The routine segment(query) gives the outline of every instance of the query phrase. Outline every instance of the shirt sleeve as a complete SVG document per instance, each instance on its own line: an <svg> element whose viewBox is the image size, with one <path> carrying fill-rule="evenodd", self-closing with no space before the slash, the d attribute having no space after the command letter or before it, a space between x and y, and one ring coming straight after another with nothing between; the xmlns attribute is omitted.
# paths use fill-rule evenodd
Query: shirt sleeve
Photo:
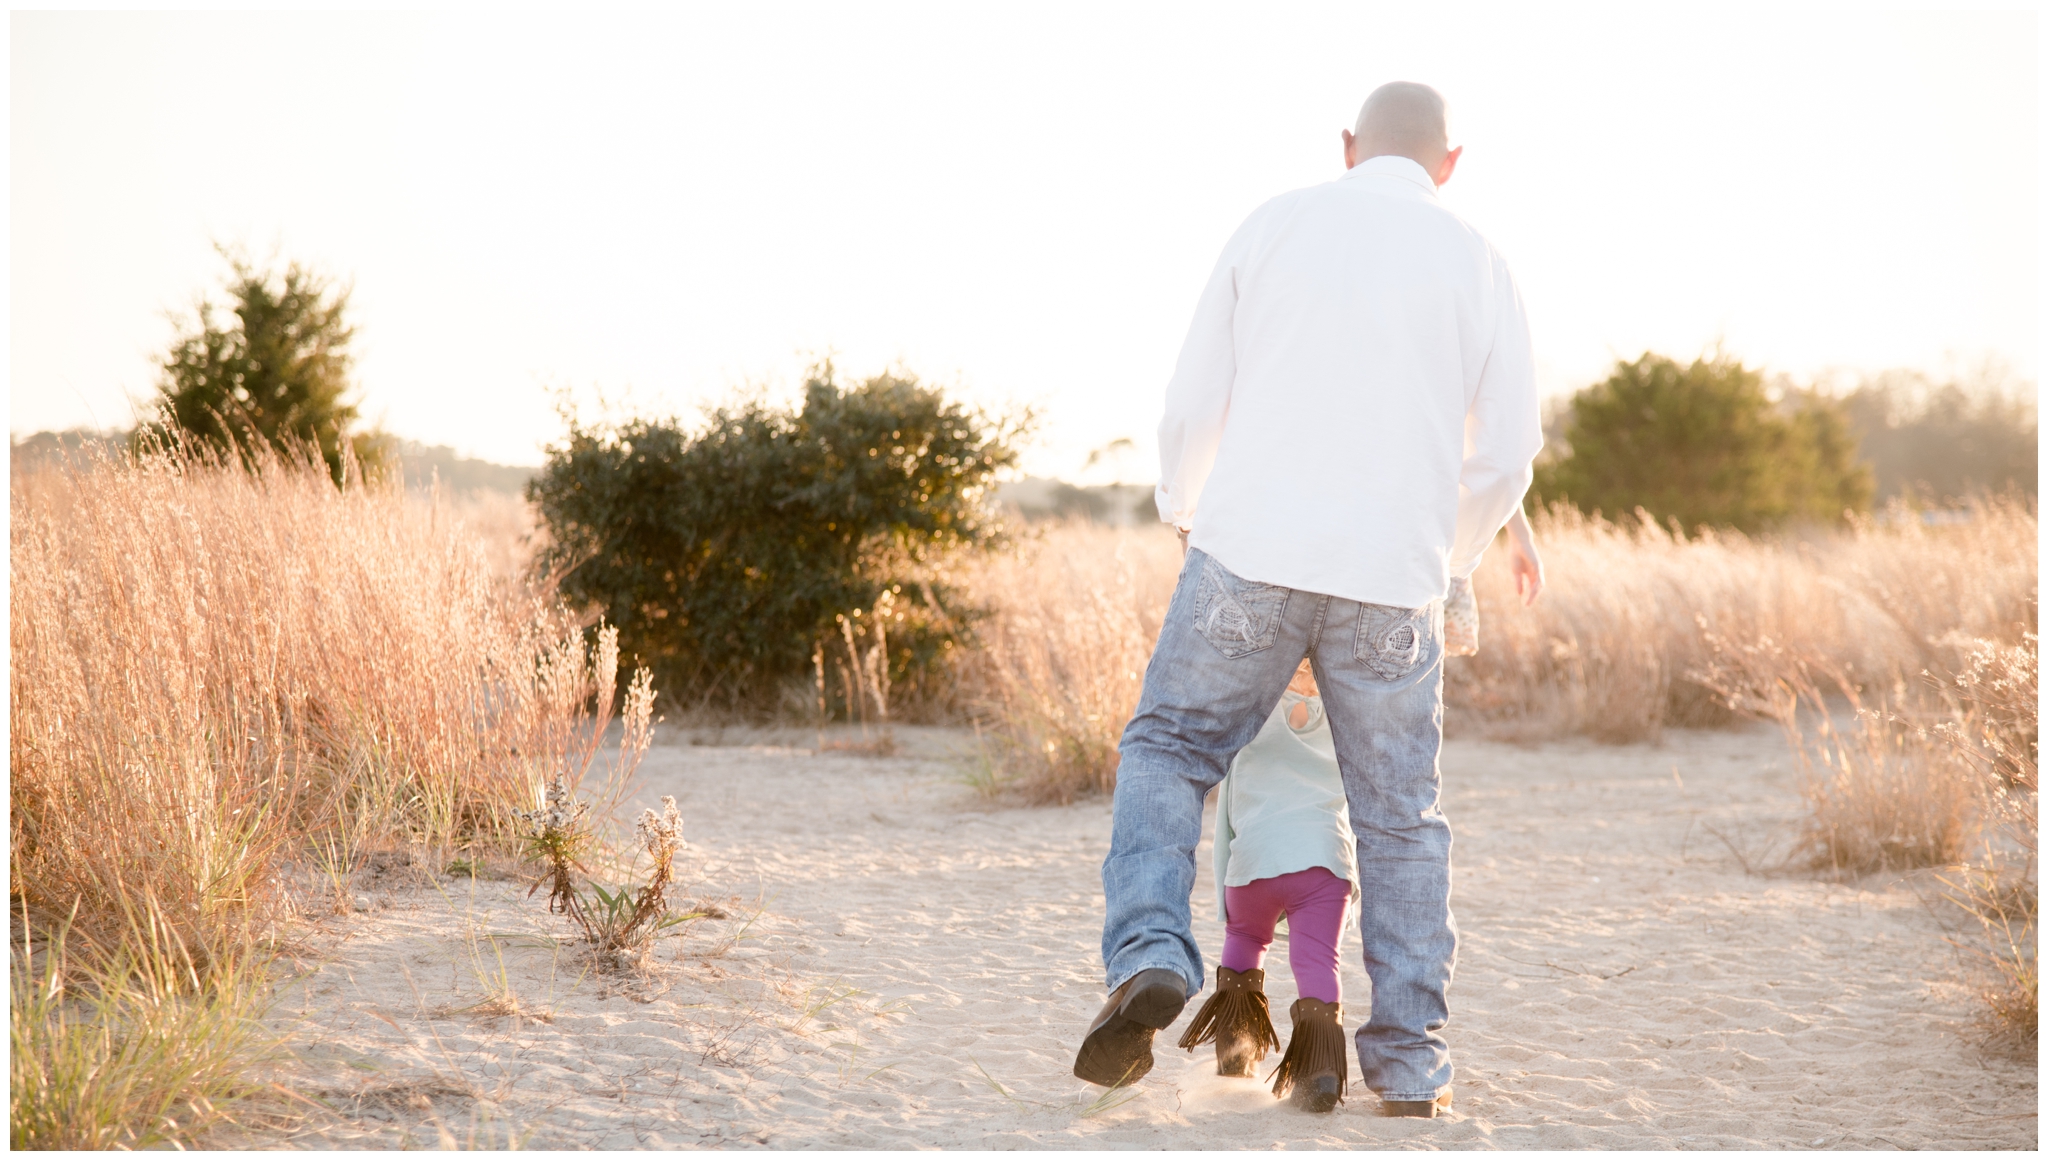
<svg viewBox="0 0 2048 1161"><path fill-rule="evenodd" d="M1195 313L1166 392L1164 413L1159 430L1161 469L1155 499L1162 520L1183 529L1191 528L1200 492L1215 462L1235 380L1234 316L1238 298L1238 282L1257 224L1267 211L1264 206L1245 221L1227 243L1198 301Z"/></svg>
<svg viewBox="0 0 2048 1161"><path fill-rule="evenodd" d="M1491 346L1465 421L1466 450L1461 469L1456 533L1448 561L1452 577L1470 577L1491 541L1519 505L1531 481L1533 460L1542 447L1541 414L1534 377L1532 346L1524 304L1505 264L1497 254L1492 257L1495 300L1495 323Z"/></svg>

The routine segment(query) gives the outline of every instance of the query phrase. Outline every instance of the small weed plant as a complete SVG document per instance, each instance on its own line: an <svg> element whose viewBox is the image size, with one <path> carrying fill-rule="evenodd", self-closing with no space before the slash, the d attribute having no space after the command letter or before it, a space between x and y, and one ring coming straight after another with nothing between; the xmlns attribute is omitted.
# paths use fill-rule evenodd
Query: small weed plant
<svg viewBox="0 0 2048 1161"><path fill-rule="evenodd" d="M574 883L575 872L585 869L584 859L595 844L595 836L587 822L588 804L576 801L564 778L559 776L546 787L542 808L520 814L520 819L531 828L526 840L528 856L543 867L542 875L529 892L529 898L543 886L549 887L548 910L556 914L577 915L579 902Z"/></svg>
<svg viewBox="0 0 2048 1161"><path fill-rule="evenodd" d="M600 965L624 968L639 962L662 933L703 913L673 911L668 900L676 856L684 849L683 820L673 796L663 796L661 812L644 809L634 828L640 850L652 865L645 883L608 888L590 876L584 858L599 845L589 822L588 804L576 801L562 779L550 783L543 808L522 814L529 826L528 855L543 868L529 895L548 887L548 911L570 917L591 947ZM579 871L586 884L577 886Z"/></svg>
<svg viewBox="0 0 2048 1161"><path fill-rule="evenodd" d="M591 804L578 799L570 775L560 772L543 787L537 809L516 813L524 829L525 854L542 869L528 897L547 887L547 910L570 918L593 948L600 966L630 967L642 958L660 932L696 916L672 913L667 900L675 856L684 848L681 815L672 796L662 798L662 811L644 810L635 827L639 848L651 861L652 869L644 886L607 888L591 875L589 864L601 848L593 823ZM653 695L652 674L642 667L626 691L621 716L622 732L606 795L620 794L651 742ZM617 630L606 627L600 634L600 654L608 659L617 656ZM600 691L600 719L580 768L587 770L595 755L595 739L603 734L604 691ZM579 873L587 885L578 887Z"/></svg>

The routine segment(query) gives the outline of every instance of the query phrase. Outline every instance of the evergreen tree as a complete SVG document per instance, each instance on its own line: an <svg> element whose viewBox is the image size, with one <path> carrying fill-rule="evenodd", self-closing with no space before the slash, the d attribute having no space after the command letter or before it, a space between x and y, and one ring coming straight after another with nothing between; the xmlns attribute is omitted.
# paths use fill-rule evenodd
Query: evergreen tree
<svg viewBox="0 0 2048 1161"><path fill-rule="evenodd" d="M294 262L280 274L258 270L240 256L227 255L232 271L226 285L233 320L209 296L200 300L190 329L179 335L160 362L157 407L160 428L177 428L205 442L226 445L315 448L340 480L345 444L369 468L381 463L384 440L379 434L351 432L360 414L350 399L352 359L348 349L356 331L345 319L349 293Z"/></svg>
<svg viewBox="0 0 2048 1161"><path fill-rule="evenodd" d="M1647 353L1634 362L1619 362L1610 378L1576 394L1563 433L1569 451L1561 458L1539 465L1532 493L1542 501L1568 501L1582 510L1618 517L1642 507L1660 522L1675 520L1688 531L1711 526L1757 532L1795 521L1836 522L1848 511L1868 509L1872 492L1871 471L1857 461L1855 439L1839 404L1810 392L1773 402L1760 373L1719 355L1684 366L1666 357Z"/></svg>

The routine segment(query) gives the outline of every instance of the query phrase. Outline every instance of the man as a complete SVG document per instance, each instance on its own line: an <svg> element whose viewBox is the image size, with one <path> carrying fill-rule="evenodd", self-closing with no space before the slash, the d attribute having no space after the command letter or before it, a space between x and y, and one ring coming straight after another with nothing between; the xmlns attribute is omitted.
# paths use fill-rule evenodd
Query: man
<svg viewBox="0 0 2048 1161"><path fill-rule="evenodd" d="M1166 396L1158 509L1181 532L1187 556L1133 718L1122 737L1110 852L1103 866L1107 1003L1084 1037L1075 1074L1101 1085L1129 1084L1150 1069L1153 1032L1170 1025L1206 978L1189 911L1205 795L1262 725L1301 660L1311 659L1337 746L1363 886L1360 927L1373 994L1355 1041L1362 1075L1388 1115L1431 1116L1448 1100L1452 1068L1443 1035L1457 937L1450 910L1450 830L1439 804L1442 602L1452 576L1468 576L1525 491L1542 438L1526 315L1503 260L1478 233L1436 199L1463 152L1449 148L1444 101L1431 87L1401 81L1376 89L1343 139L1346 173L1335 181L1282 195L1256 210L1230 239L1202 295Z"/></svg>

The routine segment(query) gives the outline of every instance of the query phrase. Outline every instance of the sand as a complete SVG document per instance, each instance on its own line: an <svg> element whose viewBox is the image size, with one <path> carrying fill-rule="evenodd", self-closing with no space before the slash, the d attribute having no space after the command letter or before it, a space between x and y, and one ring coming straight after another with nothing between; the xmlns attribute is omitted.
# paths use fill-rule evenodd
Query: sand
<svg viewBox="0 0 2048 1161"><path fill-rule="evenodd" d="M2035 1148L2036 1066L1986 1048L1924 876L1837 883L1743 870L1797 814L1783 742L1759 728L1745 733L1673 733L1662 746L1502 745L1454 740L1443 753L1447 804L1457 835L1454 907L1464 939L1452 995L1456 1106L1439 1121L1385 1120L1355 1079L1346 1105L1320 1118L1278 1105L1259 1081L1217 1079L1211 1058L1160 1045L1158 1067L1135 1088L1106 1094L1071 1077L1072 1048L1101 1001L1099 869L1110 829L1107 803L1031 809L983 799L963 781L972 739L953 731L907 730L896 758L816 752L804 745L656 746L635 790L641 802L673 793L687 815L686 894L726 911L662 943L652 968L624 977L595 974L567 928L513 881L439 876L428 886L397 873L363 888L370 911L322 921L276 1011L295 1048L286 1079L323 1103L294 1127L245 1142L304 1147L411 1146L893 1148ZM1212 957L1221 940L1204 849L1194 901L1198 936ZM1368 994L1352 931L1343 984L1353 1004ZM1276 1015L1295 998L1282 956L1269 966Z"/></svg>

